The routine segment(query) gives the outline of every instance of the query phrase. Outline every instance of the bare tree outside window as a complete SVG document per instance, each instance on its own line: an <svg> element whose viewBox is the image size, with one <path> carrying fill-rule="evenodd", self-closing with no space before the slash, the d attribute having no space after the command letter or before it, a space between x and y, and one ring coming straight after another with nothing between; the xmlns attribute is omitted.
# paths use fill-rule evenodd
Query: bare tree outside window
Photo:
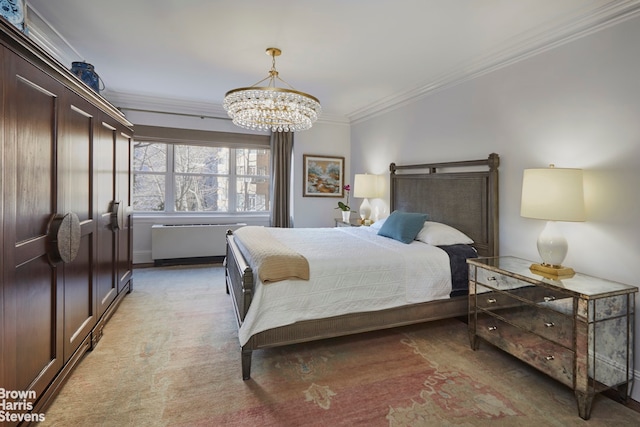
<svg viewBox="0 0 640 427"><path fill-rule="evenodd" d="M228 192L229 158L230 148L181 145L175 145L174 150L174 162L175 184L174 190L175 198L175 208L176 212L228 211L228 203L227 196Z"/></svg>
<svg viewBox="0 0 640 427"><path fill-rule="evenodd" d="M165 207L165 185L167 166L167 145L154 143L136 142L134 145L133 167L134 171L144 172L144 174L134 173L133 180L133 207L135 211L164 211Z"/></svg>

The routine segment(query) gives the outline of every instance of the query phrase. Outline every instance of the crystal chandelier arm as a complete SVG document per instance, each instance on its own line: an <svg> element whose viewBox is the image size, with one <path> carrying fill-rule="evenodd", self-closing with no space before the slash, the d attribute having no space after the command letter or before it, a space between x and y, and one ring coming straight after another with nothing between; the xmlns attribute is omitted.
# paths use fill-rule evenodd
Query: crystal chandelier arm
<svg viewBox="0 0 640 427"><path fill-rule="evenodd" d="M277 80L283 83L289 87L290 89L295 90L297 90L294 87L287 82L285 81L277 75L276 76Z"/></svg>
<svg viewBox="0 0 640 427"><path fill-rule="evenodd" d="M266 77L250 86L251 87L256 87L267 80L269 80L268 87L275 87L273 75L270 75Z"/></svg>

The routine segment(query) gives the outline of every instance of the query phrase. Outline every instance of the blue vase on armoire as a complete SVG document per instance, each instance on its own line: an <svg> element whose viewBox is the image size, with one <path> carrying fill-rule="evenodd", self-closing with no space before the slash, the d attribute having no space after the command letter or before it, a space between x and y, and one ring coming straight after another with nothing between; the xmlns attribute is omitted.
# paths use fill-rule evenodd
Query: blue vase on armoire
<svg viewBox="0 0 640 427"><path fill-rule="evenodd" d="M97 93L100 93L101 88L100 85L101 80L98 74L96 73L93 65L82 61L84 62L72 62L71 71L77 76L86 84Z"/></svg>

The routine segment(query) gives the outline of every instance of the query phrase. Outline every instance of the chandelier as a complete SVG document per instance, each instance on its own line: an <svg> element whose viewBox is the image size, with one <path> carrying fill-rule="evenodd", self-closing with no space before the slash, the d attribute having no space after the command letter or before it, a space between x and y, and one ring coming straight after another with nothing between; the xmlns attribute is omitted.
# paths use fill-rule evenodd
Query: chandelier
<svg viewBox="0 0 640 427"><path fill-rule="evenodd" d="M301 131L309 129L317 119L321 111L321 106L318 99L308 94L296 90L290 85L280 78L275 66L275 57L281 55L281 50L277 48L267 48L266 53L272 57L272 66L268 76L250 87L239 88L228 91L225 95L223 106L235 125L252 130L280 132L293 131ZM290 87L288 88L276 87L276 79ZM264 87L257 86L269 79L268 86Z"/></svg>

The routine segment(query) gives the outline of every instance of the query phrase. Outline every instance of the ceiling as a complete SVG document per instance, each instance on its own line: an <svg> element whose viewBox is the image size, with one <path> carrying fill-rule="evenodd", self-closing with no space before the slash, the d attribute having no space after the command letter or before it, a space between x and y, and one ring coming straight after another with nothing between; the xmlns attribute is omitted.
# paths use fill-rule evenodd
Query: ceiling
<svg viewBox="0 0 640 427"><path fill-rule="evenodd" d="M499 67L590 31L638 4L637 0L296 0L29 0L31 18L47 23L67 45L63 62L85 60L93 65L107 87L103 94L110 100L121 96L166 100L165 104L188 104L220 106L226 91L238 87L249 86L266 77L271 65L271 58L264 53L267 47L279 47L283 53L275 62L281 77L294 88L320 98L324 116L353 121L427 93Z"/></svg>

